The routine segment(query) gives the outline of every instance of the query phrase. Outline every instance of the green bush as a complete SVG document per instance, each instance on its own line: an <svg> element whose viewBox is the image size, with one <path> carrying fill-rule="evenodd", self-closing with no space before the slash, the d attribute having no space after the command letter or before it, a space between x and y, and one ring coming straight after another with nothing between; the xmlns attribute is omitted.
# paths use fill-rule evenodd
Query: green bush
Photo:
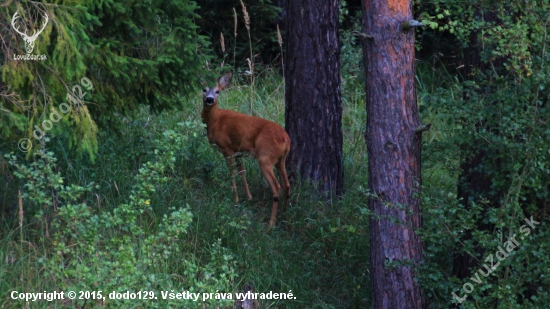
<svg viewBox="0 0 550 309"><path fill-rule="evenodd" d="M432 308L447 308L460 302L459 308L546 308L549 301L547 273L550 269L550 256L541 253L549 246L550 232L546 212L549 199L550 177L548 146L550 142L550 118L548 85L550 81L547 68L550 58L547 52L549 7L547 2L509 2L505 4L485 1L467 4L450 1L437 1L436 10L440 16L435 18L446 22L445 27L438 23L433 26L451 30L463 44L465 56L478 55L479 63L467 62L469 75L458 81L448 78L449 82L422 96L422 111L427 114L426 118L436 121L424 151L425 175L423 198L424 228L422 233L426 244L426 261L419 273ZM459 255L469 255L476 263L471 277L460 279L453 275L453 258ZM514 236L523 237L504 260L498 261L495 257L499 247ZM522 226L528 226L524 219L532 217L541 223L527 235L521 231ZM497 265L486 278L478 271L487 272L484 265L490 264L491 255ZM456 192L467 192L465 200L458 200ZM468 296L463 302L459 300L462 296ZM475 179L468 175L481 175Z"/></svg>
<svg viewBox="0 0 550 309"><path fill-rule="evenodd" d="M28 180L23 195L27 207L53 208L49 192L58 192L60 207L52 210L53 216L51 241L46 239L50 254L38 260L45 276L55 283L56 290L69 291L102 291L102 295L94 294L91 300L73 300L73 305L82 306L88 302L98 306L105 304L111 307L146 307L184 306L188 308L203 308L203 304L229 306L234 301L213 299L197 301L165 298L168 293L178 293L189 291L193 293L214 292L232 293L236 273L232 254L217 241L210 247L202 250L203 257L196 256L193 246L182 236L188 232L193 216L188 207L177 208L171 207L160 219L151 221L152 203L157 188L168 180L166 173L174 167L176 153L186 148L192 137L167 130L158 141L153 160L144 164L134 179L134 185L125 203L119 205L110 211L100 211L77 201L90 187L64 186L59 172L54 172L56 160L51 152L40 151L35 162L28 166L17 164L14 156L9 156L10 162L18 169L17 176ZM157 300L109 299L111 292L135 292L156 291ZM182 123L183 128L192 132L203 127L194 123Z"/></svg>

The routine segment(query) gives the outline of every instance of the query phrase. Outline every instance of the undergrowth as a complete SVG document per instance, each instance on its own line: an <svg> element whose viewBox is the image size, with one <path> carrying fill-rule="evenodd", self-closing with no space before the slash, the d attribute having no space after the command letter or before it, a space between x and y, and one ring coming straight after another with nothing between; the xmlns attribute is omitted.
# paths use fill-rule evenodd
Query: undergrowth
<svg viewBox="0 0 550 309"><path fill-rule="evenodd" d="M254 200L232 203L229 172L220 153L209 145L200 122L201 98L189 102L183 111L154 115L143 109L122 120L127 126L119 136L106 131L100 132L100 145L96 163L72 157L61 138L52 138L46 145L46 151L37 154L26 161L23 153L9 153L1 160L7 185L2 188L5 217L0 228L3 236L0 240L0 296L4 308L21 307L24 301L10 299L11 292L74 291L101 291L106 300L99 299L50 302L30 302L25 305L35 308L58 307L154 307L177 306L203 308L203 301L163 300L161 291L183 292L232 293L244 292L246 284L252 286L257 293L292 293L296 300L259 300L260 308L365 308L369 302L368 237L367 218L360 216L360 207L367 205L364 190L367 178L366 152L363 138L364 124L364 95L360 90L346 95L344 110L346 193L341 199L321 200L310 186L299 182L292 187L291 204L285 213L279 213L275 230L267 230L270 208L270 191L254 160L246 160L245 165ZM266 71L258 75L252 93L246 84L237 82L220 96L220 106L247 113L250 92L254 95L254 112L262 117L282 123L284 118L283 82L277 74ZM156 291L157 301L109 300L109 293L128 291ZM234 295L232 300L210 300L205 302L208 308L228 308L235 304ZM19 227L18 188L22 191L23 225ZM239 187L241 198L245 193Z"/></svg>

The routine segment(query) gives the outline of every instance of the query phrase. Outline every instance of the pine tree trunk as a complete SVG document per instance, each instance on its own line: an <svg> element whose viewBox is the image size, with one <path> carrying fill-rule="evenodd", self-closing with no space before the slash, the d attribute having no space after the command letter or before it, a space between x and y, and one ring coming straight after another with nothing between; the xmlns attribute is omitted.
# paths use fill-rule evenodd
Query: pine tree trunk
<svg viewBox="0 0 550 309"><path fill-rule="evenodd" d="M299 175L303 179L311 180L323 191L331 191L338 195L342 193L343 186L342 135L341 121L342 113L340 83L340 58L338 24L338 0L324 1L300 0L285 0L284 9L286 13L285 26L286 32L285 77L286 81L285 92L286 109L285 118L286 129L292 141L291 148L287 161L292 179Z"/></svg>
<svg viewBox="0 0 550 309"><path fill-rule="evenodd" d="M415 93L414 46L414 29L403 30L402 24L412 19L411 0L362 0L363 18L363 32L373 37L363 39L363 45L366 80L367 130L365 134L369 160L369 190L372 195L369 200L369 207L374 212L370 224L373 300L372 308L385 309L423 308L425 304L418 284L415 280L415 266L419 265L422 255L422 241L414 232L422 225L419 209L420 202L417 196L421 179L421 134L414 131L420 125Z"/></svg>

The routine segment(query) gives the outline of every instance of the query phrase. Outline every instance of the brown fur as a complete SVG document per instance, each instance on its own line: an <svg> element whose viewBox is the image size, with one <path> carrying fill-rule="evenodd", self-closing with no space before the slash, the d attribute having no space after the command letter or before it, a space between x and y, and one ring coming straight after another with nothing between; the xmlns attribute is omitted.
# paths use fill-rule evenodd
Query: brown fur
<svg viewBox="0 0 550 309"><path fill-rule="evenodd" d="M286 173L285 163L290 147L290 138L284 129L276 123L265 119L239 113L234 111L221 109L218 106L218 93L228 86L232 76L230 72L221 77L216 87L204 89L203 100L202 121L206 124L209 143L215 144L225 157L232 173L233 182L234 200L238 203L238 198L236 186L236 173L233 167L236 163L243 180L243 186L249 199L252 199L248 186L244 169L240 157L235 157L236 153L248 153L250 157L257 159L262 172L273 192L273 205L269 226L275 226L279 194L281 188L273 172L275 166L282 177L285 201L283 207L283 211L286 207L290 192L290 185Z"/></svg>

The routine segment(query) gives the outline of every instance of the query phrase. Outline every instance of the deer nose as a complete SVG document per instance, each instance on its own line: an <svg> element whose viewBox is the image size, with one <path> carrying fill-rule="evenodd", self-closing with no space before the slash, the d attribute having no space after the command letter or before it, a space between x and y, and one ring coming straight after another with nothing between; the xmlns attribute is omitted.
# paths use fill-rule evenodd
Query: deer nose
<svg viewBox="0 0 550 309"><path fill-rule="evenodd" d="M214 102L214 98L212 97L206 97L205 99L205 103L209 104L213 104Z"/></svg>

